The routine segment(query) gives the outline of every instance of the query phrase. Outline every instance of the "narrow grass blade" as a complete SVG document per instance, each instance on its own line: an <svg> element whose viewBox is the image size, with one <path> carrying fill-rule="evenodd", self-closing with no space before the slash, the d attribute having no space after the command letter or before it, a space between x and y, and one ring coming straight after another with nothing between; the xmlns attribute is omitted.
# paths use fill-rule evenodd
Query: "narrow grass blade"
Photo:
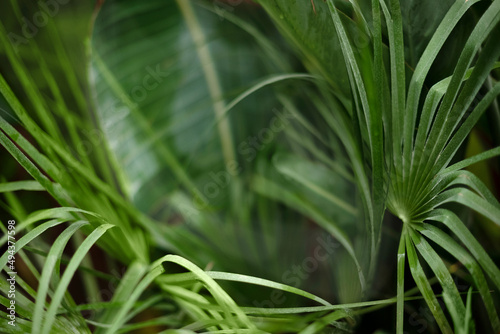
<svg viewBox="0 0 500 334"><path fill-rule="evenodd" d="M401 12L398 1L391 1L391 10L389 11L384 1L379 1L385 17L389 41L391 84L391 97L392 133L393 137L391 138L394 161L395 168L399 169L403 168L403 161L401 153L401 149L404 137L406 139L406 127L405 125L407 121L404 113L405 103L405 93L406 89L405 76L404 49ZM404 136L402 132L404 128ZM404 156L408 155L405 152ZM405 149L407 146L405 142Z"/></svg>
<svg viewBox="0 0 500 334"><path fill-rule="evenodd" d="M466 310L467 310L464 322L464 328L467 334L468 333L474 333L475 331L474 321L472 319L472 287L468 289L467 299ZM498 332L498 327L497 330Z"/></svg>
<svg viewBox="0 0 500 334"><path fill-rule="evenodd" d="M490 204L500 209L500 204L496 198L491 192L485 184L475 175L465 170L462 170L450 173L453 179L448 185L447 183L447 188L458 184L465 185L469 187L476 192Z"/></svg>
<svg viewBox="0 0 500 334"><path fill-rule="evenodd" d="M44 175L23 153L19 148L15 146L13 142L0 130L0 142L7 150L20 164L33 178L37 181L56 199L63 205L68 205L68 201L61 192L62 191Z"/></svg>
<svg viewBox="0 0 500 334"><path fill-rule="evenodd" d="M334 312L317 320L311 324L303 330L298 333L301 334L312 334L320 332L321 330L329 324L333 322L349 316L348 312L344 310L338 310Z"/></svg>
<svg viewBox="0 0 500 334"><path fill-rule="evenodd" d="M120 279L120 283L114 293L110 303L122 306L130 298L144 274L146 273L147 267L139 262L135 262L130 264L124 276ZM96 320L100 323L107 324L112 324L121 320L114 318L118 316L118 312L114 309L108 309ZM103 333L105 329L101 328L96 331L96 333Z"/></svg>
<svg viewBox="0 0 500 334"><path fill-rule="evenodd" d="M76 251L66 269L54 294L52 298L50 306L46 313L46 318L42 325L41 334L49 334L56 319L56 314L69 284L80 263L93 245L107 230L113 227L114 225L106 224L98 227L88 236Z"/></svg>
<svg viewBox="0 0 500 334"><path fill-rule="evenodd" d="M223 289L210 277L202 270L187 260L179 256L173 255L167 255L156 261L153 265L158 266L165 262L170 262L175 263L184 267L196 275L210 292L217 302L223 309L227 319L229 320L233 319L231 312L235 312L237 318L241 323L244 326L250 329L256 329L255 325L252 323L239 307Z"/></svg>
<svg viewBox="0 0 500 334"><path fill-rule="evenodd" d="M442 247L463 264L468 270L473 278L474 282L480 293L485 305L493 329L496 333L500 331L500 321L498 317L492 297L485 278L480 267L471 255L450 236L438 228L432 225L424 223L421 227L417 227L419 232ZM465 321L464 327L469 328ZM467 313L469 312L468 306L466 307ZM468 297L468 304L469 302L469 295Z"/></svg>
<svg viewBox="0 0 500 334"><path fill-rule="evenodd" d="M331 305L330 303L323 299L305 291L291 286L268 280L251 276L224 272L209 271L205 273L215 280L222 280L245 283L246 284L252 284L280 290L298 295L324 305ZM157 281L166 284L188 284L193 283L197 280L197 276L193 273L184 273L182 274L178 274L164 275L158 278Z"/></svg>
<svg viewBox="0 0 500 334"><path fill-rule="evenodd" d="M426 219L437 221L442 223L450 229L468 249L491 279L500 291L500 271L480 244L464 224L456 215L456 214L448 210L442 209L435 209L427 215Z"/></svg>
<svg viewBox="0 0 500 334"><path fill-rule="evenodd" d="M446 171L451 171L460 170L474 164L500 155L500 147L496 147L496 148L491 149L468 158L461 161L447 168Z"/></svg>
<svg viewBox="0 0 500 334"><path fill-rule="evenodd" d="M56 226L65 222L65 219L53 219L38 226L16 241L15 246L15 250L14 254L9 255L13 255L20 251L24 246L44 232L50 228ZM5 252L0 258L0 268L4 268L8 260L9 253Z"/></svg>
<svg viewBox="0 0 500 334"><path fill-rule="evenodd" d="M10 192L22 190L27 191L41 191L46 190L36 181L14 181L16 182L12 182L4 183L0 184L0 193L6 192Z"/></svg>
<svg viewBox="0 0 500 334"><path fill-rule="evenodd" d="M419 61L412 77L408 91L406 109L406 113L412 116L407 119L411 120L416 119L420 97L425 79L434 61L445 42L459 21L469 8L480 0L470 0L466 1L456 1L452 6L443 19L426 48Z"/></svg>
<svg viewBox="0 0 500 334"><path fill-rule="evenodd" d="M465 307L459 293L449 272L445 265L438 255L426 240L419 235L414 230L410 230L410 235L412 240L419 252L423 257L437 277L443 289L443 298L448 310L451 315L454 325L454 332L466 334L462 331L463 327L463 321L465 317Z"/></svg>
<svg viewBox="0 0 500 334"><path fill-rule="evenodd" d="M41 331L42 320L47 293L50 287L50 280L57 262L59 262L66 245L69 240L77 230L83 226L88 224L88 222L80 221L82 222L76 222L72 224L61 233L55 241L50 250L45 261L41 277L39 283L36 297L35 308L33 314L33 325L32 334L37 334Z"/></svg>
<svg viewBox="0 0 500 334"><path fill-rule="evenodd" d="M438 325L442 332L446 334L452 334L453 332L440 305L437 300L435 295L422 268L410 236L406 236L406 246L409 265L414 279Z"/></svg>
<svg viewBox="0 0 500 334"><path fill-rule="evenodd" d="M500 206L492 204L485 199L477 195L473 192L467 189L463 188L456 188L454 189L448 190L439 195L436 201L440 205L449 202L454 202L462 204L466 206L488 218L496 224L500 226Z"/></svg>

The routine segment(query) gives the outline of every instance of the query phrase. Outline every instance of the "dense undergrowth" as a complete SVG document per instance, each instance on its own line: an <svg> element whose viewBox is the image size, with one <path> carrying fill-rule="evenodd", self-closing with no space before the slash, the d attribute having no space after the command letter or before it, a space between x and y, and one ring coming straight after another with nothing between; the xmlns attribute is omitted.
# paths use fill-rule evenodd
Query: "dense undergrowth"
<svg viewBox="0 0 500 334"><path fill-rule="evenodd" d="M500 0L416 1L261 0L257 1L115 0L93 3L55 0L33 3L13 0L2 4L0 31L0 112L2 238L0 316L1 333L392 333L499 333L500 235L499 171L500 139L499 79L500 55Z"/></svg>

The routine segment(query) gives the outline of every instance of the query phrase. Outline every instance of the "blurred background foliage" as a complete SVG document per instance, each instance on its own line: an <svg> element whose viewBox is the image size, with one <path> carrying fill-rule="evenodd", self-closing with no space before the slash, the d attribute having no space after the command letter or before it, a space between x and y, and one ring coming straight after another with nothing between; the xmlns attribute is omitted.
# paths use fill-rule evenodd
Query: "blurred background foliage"
<svg viewBox="0 0 500 334"><path fill-rule="evenodd" d="M248 1L199 1L180 6L174 1L109 0L104 2L70 1L54 10L54 23L36 25L36 14L45 8L25 0L2 5L0 19L6 31L22 37L14 43L33 81L58 118L56 124L66 117L75 125L84 146L71 141L71 131L59 133L74 158L93 167L96 174L156 225L156 231L148 231L130 218L131 231L137 230L137 250L112 248L110 239L99 245L104 249L91 251L90 260L96 269L114 275L137 258L156 259L169 251L184 256L202 268L246 274L300 287L329 301L340 304L395 296L396 255L401 223L389 213L385 215L377 264L374 274L368 277L369 291L363 294L356 265L336 237L334 251L312 274L304 270L304 259L314 256L315 249L338 227L351 240L362 269L367 273L370 262L361 199L345 151L337 136L316 111L318 92L311 77L297 73L321 74L340 104L351 105L352 96L338 39L323 2L297 1L289 7L289 0L263 1L261 5ZM428 1L402 1L407 73L411 74L428 41L453 1ZM453 73L454 66L477 17L486 9L479 3L456 28L434 64L424 86L428 87ZM59 205L45 192L2 193L0 217L25 217L31 212ZM484 116L461 150L460 159L500 145L498 115L491 111ZM271 301L271 307L296 306L305 302L300 297L270 298L268 289L223 281L222 285L240 305L260 306L261 301ZM456 208L494 261L500 263L499 229L481 216ZM36 115L36 103L20 83L3 49L0 55L0 72L37 124L48 125ZM357 332L393 331L394 305L358 317ZM440 331L427 314L424 301L417 300L405 303L410 333L419 332L425 322L427 332ZM499 162L498 157L469 167L500 198ZM70 177L75 179L73 192L85 209L107 211L96 189L86 188L69 170ZM2 181L26 180L30 177L3 148L0 152ZM342 1L336 2L345 14L342 18L361 49L368 43L352 17L353 8ZM81 277L73 282L69 289L77 302L85 302L91 292L82 288L86 282ZM6 102L0 99L1 115L30 140L30 134L21 128ZM488 321L480 305L475 312L477 331L486 334ZM454 272L464 293L471 279L458 262ZM55 98L45 71L51 71L61 95ZM31 32L39 48L38 52L21 40ZM25 17L24 26L16 22L16 9ZM371 7L362 4L360 9L370 17ZM44 241L49 244L58 234L57 229ZM253 87L256 91L240 101L240 97ZM58 110L62 99L67 108Z"/></svg>

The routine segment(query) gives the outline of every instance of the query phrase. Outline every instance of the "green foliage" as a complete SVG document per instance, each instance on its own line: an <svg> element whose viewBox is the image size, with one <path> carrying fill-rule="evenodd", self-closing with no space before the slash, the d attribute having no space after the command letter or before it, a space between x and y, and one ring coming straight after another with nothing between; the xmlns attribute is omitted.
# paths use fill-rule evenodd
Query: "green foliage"
<svg viewBox="0 0 500 334"><path fill-rule="evenodd" d="M500 156L495 130L499 129L500 0L415 1L259 0L257 4L242 2L108 0L80 15L73 39L69 32L75 19L62 4L31 9L22 2L11 1L0 25L2 67L0 74L0 140L3 160L24 171L21 178L5 171L0 184L1 206L8 219L2 218L2 245L12 245L10 221L15 219L15 245L1 255L0 325L6 333L285 333L307 333L387 330L403 334L414 324L410 309L426 303L431 315L426 324L430 332L472 333L478 330L500 332L496 294L500 293L500 270L495 261L495 248L470 231L499 231L500 205L493 186L464 168ZM475 130L494 144L470 157L463 155L467 144ZM8 265L16 262L16 325L11 325ZM395 321L376 327L364 321L378 312ZM466 294L456 287L457 274L471 285ZM78 44L80 59L68 44L69 40ZM491 120L490 130L477 125L485 119ZM473 311L478 305L487 312L483 318ZM82 286L86 300L71 286ZM35 203L24 200L34 191ZM48 197L50 205L36 202ZM384 267L394 274L383 276Z"/></svg>

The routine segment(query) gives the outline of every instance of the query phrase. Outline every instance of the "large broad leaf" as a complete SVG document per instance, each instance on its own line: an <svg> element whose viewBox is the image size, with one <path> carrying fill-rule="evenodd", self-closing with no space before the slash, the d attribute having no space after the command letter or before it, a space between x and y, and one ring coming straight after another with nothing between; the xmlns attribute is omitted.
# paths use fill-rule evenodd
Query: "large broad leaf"
<svg viewBox="0 0 500 334"><path fill-rule="evenodd" d="M92 79L95 89L96 108L103 129L118 163L125 172L119 177L126 192L140 209L161 219L167 196L180 185L194 197L204 197L216 202L229 189L211 189L214 177L230 168L241 171L238 161L245 165L247 156L235 154L245 149L237 146L250 135L265 127L272 115L273 105L263 92L235 106L231 113L237 113L237 120L231 118L217 119L227 102L264 75L272 73L250 35L227 20L223 20L208 9L200 7L191 2L159 1L106 1L96 19L92 41ZM182 2L184 9L178 8Z"/></svg>

